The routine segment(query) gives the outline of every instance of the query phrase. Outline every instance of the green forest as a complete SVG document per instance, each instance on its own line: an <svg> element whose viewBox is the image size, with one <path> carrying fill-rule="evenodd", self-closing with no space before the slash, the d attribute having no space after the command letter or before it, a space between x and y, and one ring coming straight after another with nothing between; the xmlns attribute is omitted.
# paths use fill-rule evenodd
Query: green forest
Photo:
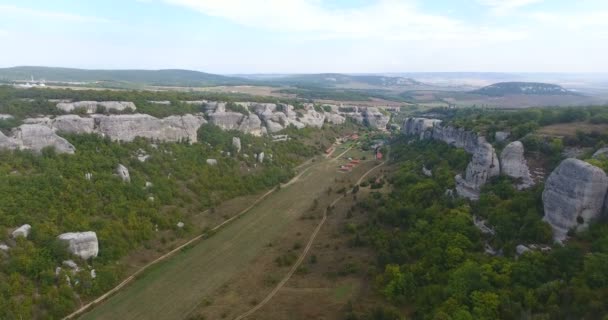
<svg viewBox="0 0 608 320"><path fill-rule="evenodd" d="M117 143L96 135L64 135L77 149L74 155L56 154L53 149L46 149L39 155L23 151L0 151L0 227L3 231L0 241L12 245L8 252L0 252L0 319L29 319L33 318L58 319L74 309L80 302L105 292L125 276L122 267L114 262L156 237L156 230L173 232L174 237L185 237L200 231L189 227L190 216L214 207L225 200L270 189L293 176L295 166L322 150L324 146L311 145L305 137L311 133L305 130L287 142L272 143L269 138L260 138L234 131L227 132L211 125L203 125L198 132L200 143L154 143L141 139L128 143ZM100 252L98 257L87 262L76 260L82 270L75 274L68 273L70 283L64 276L55 276L55 269L63 260L70 259L65 247L57 241L58 234L75 231L95 231L99 239ZM32 225L32 231L28 238L10 239L9 231L25 223ZM124 183L114 172L118 164L124 164L130 172L131 183ZM232 137L240 137L243 148L238 156L232 145ZM257 163L253 155L264 151L266 156L263 164ZM140 162L136 156L143 153L150 156L145 162ZM217 166L208 165L205 159L217 159ZM92 281L89 268L96 269L96 279ZM180 221L186 222L183 231L175 226ZM93 174L90 180L84 179L87 173Z"/></svg>
<svg viewBox="0 0 608 320"><path fill-rule="evenodd" d="M398 137L391 145L391 162L397 169L390 177L391 191L386 194L377 193L359 202L358 207L367 217L366 222L356 226L350 245L368 247L376 253L375 271L373 277L376 290L388 304L365 314L350 313L348 319L455 319L606 319L608 309L608 225L601 223L592 224L588 231L574 235L564 246L555 245L549 252L529 251L518 257L514 248L519 244L552 244L551 227L542 221L543 209L541 198L543 185L521 192L513 188L513 181L503 177L495 178L483 188L480 201L472 202L453 197L445 190L455 188L454 176L463 171L470 157L464 151L434 141L411 141L405 137ZM483 233L473 225L473 216L486 219L496 232L494 236ZM433 178L424 176L420 168L424 165L433 171ZM498 254L492 255L484 252L489 245Z"/></svg>

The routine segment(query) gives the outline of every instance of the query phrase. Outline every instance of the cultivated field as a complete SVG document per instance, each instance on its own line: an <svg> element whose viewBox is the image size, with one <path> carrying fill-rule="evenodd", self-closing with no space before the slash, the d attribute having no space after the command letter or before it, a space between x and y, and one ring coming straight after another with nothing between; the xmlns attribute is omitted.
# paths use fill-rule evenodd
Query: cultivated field
<svg viewBox="0 0 608 320"><path fill-rule="evenodd" d="M204 240L172 258L153 267L132 284L83 316L82 319L183 319L203 303L207 297L220 288L238 273L247 269L250 262L289 225L309 210L313 200L335 183L335 177L342 175L335 170L338 163L330 160L318 160L295 183L272 194L243 216L227 226L208 239Z"/></svg>

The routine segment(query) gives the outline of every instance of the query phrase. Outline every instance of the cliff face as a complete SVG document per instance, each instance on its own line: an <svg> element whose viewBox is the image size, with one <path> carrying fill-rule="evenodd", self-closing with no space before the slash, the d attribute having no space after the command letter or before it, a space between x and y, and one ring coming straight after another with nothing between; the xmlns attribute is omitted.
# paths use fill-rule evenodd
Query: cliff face
<svg viewBox="0 0 608 320"><path fill-rule="evenodd" d="M50 128L41 124L24 124L12 130L10 137L6 136L0 132L0 148L5 149L11 149L32 150L35 152L39 152L46 147L54 147L58 153L74 153L75 147L63 138L59 136Z"/></svg>
<svg viewBox="0 0 608 320"><path fill-rule="evenodd" d="M585 229L590 221L598 218L602 213L608 187L608 178L602 169L580 160L571 158L563 161L551 174L545 184L545 188L542 196L545 214L544 219L552 226L555 239L559 241L564 240L569 229L581 230Z"/></svg>
<svg viewBox="0 0 608 320"><path fill-rule="evenodd" d="M94 101L81 101L77 102L61 102L56 105L57 108L63 111L67 112L71 112L78 109L84 109L86 113L91 114L97 112L98 107L103 108L107 110L123 111L127 109L136 110L136 106L133 102L121 101L104 101L100 102Z"/></svg>
<svg viewBox="0 0 608 320"><path fill-rule="evenodd" d="M515 141L508 144L501 153L500 157L502 174L521 181L516 186L520 190L533 186L534 182L531 177L527 162L524 156L524 145L519 141Z"/></svg>
<svg viewBox="0 0 608 320"><path fill-rule="evenodd" d="M489 178L496 176L500 174L500 165L495 151L491 144L487 143L484 137L479 137L476 133L449 126L445 127L441 125L441 120L421 118L409 118L404 121L402 128L402 132L409 135L415 135L422 139L432 139L442 141L450 145L463 149L473 155L472 159L463 175L456 175L456 188L459 195L476 201L479 197L479 191Z"/></svg>

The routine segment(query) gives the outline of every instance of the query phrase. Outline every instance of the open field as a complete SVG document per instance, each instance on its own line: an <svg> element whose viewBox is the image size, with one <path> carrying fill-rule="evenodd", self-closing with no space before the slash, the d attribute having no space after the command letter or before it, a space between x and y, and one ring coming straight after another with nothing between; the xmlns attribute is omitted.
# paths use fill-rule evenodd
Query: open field
<svg viewBox="0 0 608 320"><path fill-rule="evenodd" d="M573 123L564 123L551 125L543 127L538 130L538 133L547 135L558 136L576 136L576 132L579 131L586 133L597 132L608 132L608 124L593 124L585 122L575 122Z"/></svg>
<svg viewBox="0 0 608 320"><path fill-rule="evenodd" d="M83 316L83 319L179 319L185 317L202 302L204 298L219 288L238 272L246 269L250 261L256 257L282 230L309 209L313 200L326 189L334 184L334 178L338 174L335 169L336 163L332 161L319 161L294 184L272 194L242 217L236 220L208 239L204 240L172 258L153 267L131 285Z"/></svg>

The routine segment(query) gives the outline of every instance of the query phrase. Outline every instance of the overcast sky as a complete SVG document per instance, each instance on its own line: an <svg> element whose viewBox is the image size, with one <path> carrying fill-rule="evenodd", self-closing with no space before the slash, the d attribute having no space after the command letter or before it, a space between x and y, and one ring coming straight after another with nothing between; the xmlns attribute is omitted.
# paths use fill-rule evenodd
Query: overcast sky
<svg viewBox="0 0 608 320"><path fill-rule="evenodd" d="M302 73L335 72L368 73L436 71L559 72L608 72L608 0L173 0L14 0L0 0L0 66L34 65L110 69L142 68L147 69L180 68L227 74L240 73Z"/></svg>

